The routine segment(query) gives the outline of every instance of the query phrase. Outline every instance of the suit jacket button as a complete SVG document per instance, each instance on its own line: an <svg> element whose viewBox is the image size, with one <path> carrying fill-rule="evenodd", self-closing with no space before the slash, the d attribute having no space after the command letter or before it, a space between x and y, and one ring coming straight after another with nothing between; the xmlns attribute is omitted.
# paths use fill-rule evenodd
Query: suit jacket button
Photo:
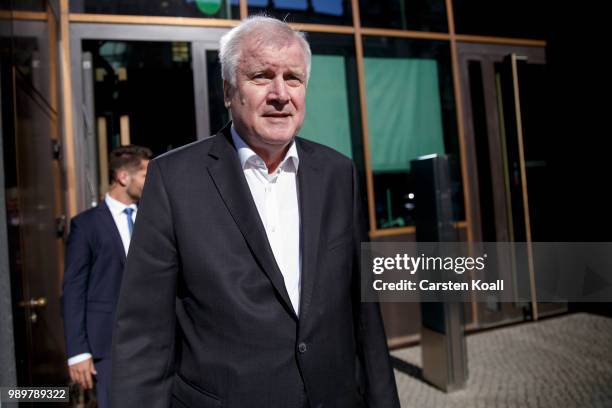
<svg viewBox="0 0 612 408"><path fill-rule="evenodd" d="M303 354L304 353L307 351L307 347L306 343L303 342L298 345L298 351Z"/></svg>

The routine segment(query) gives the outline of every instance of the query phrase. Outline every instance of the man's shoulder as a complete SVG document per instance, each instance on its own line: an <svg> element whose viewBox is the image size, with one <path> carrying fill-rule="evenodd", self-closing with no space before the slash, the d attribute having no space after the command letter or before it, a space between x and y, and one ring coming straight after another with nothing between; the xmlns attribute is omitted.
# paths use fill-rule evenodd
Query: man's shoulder
<svg viewBox="0 0 612 408"><path fill-rule="evenodd" d="M183 180L191 175L201 172L203 164L205 167L210 159L209 153L214 143L218 138L223 136L217 134L204 138L169 151L158 156L151 161L164 175L168 182L175 182L179 180Z"/></svg>
<svg viewBox="0 0 612 408"><path fill-rule="evenodd" d="M322 144L299 137L296 138L298 145L302 150L316 158L319 163L329 166L339 166L344 167L353 165L353 160L334 149Z"/></svg>
<svg viewBox="0 0 612 408"><path fill-rule="evenodd" d="M100 215L100 211L105 208L105 204L102 200L98 205L85 210L81 212L72 218L72 222L82 224L90 222L95 219Z"/></svg>
<svg viewBox="0 0 612 408"><path fill-rule="evenodd" d="M217 134L190 143L169 151L158 156L152 160L154 162L165 169L176 167L178 165L183 165L191 163L201 163L207 156L213 143L221 135Z"/></svg>
<svg viewBox="0 0 612 408"><path fill-rule="evenodd" d="M81 212L72 218L70 222L71 224L71 235L75 228L79 231L79 234L95 234L99 229L100 223L106 221L104 217L104 211L109 211L103 200L97 205Z"/></svg>

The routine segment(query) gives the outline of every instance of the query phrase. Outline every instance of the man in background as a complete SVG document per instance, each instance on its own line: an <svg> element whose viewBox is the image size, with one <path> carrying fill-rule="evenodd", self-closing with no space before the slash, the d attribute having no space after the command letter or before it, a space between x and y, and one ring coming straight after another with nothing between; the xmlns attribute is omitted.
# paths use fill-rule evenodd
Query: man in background
<svg viewBox="0 0 612 408"><path fill-rule="evenodd" d="M63 309L64 327L69 370L71 379L86 389L92 389L95 379L98 407L108 408L108 391L110 376L110 354L113 322L122 274L138 209L137 205L142 193L148 164L152 154L148 148L132 145L116 148L110 153L109 166L111 186L103 201L96 207L87 210L72 219L66 250L66 257L63 287Z"/></svg>

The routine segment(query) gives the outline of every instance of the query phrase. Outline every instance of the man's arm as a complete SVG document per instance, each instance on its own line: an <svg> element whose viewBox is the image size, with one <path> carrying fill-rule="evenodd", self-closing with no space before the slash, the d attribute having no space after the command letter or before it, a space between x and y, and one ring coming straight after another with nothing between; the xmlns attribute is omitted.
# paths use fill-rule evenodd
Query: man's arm
<svg viewBox="0 0 612 408"><path fill-rule="evenodd" d="M169 407L171 395L174 371L175 299L178 264L170 203L159 164L153 160L149 165L142 198L139 207L119 297L113 336L111 405L116 408L125 407Z"/></svg>
<svg viewBox="0 0 612 408"><path fill-rule="evenodd" d="M71 223L70 233L66 245L66 258L63 285L63 308L64 330L69 369L71 380L78 383L85 389L93 387L92 373L96 375L88 342L86 328L86 307L87 289L92 259L91 249L84 229L77 220L73 219Z"/></svg>
<svg viewBox="0 0 612 408"><path fill-rule="evenodd" d="M354 250L355 258L353 262L354 271L353 276L353 298L355 314L355 326L359 357L364 370L365 384L365 397L368 408L399 408L400 406L394 375L391 367L384 328L378 303L370 302L361 302L361 287L360 262L361 242L367 241L367 227L365 226L356 172L353 165L353 186Z"/></svg>

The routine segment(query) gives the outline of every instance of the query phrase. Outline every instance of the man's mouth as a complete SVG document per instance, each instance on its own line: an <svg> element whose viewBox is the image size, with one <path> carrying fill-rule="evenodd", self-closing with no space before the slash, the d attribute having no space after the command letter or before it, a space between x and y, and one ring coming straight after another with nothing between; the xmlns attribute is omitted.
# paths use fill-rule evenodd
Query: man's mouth
<svg viewBox="0 0 612 408"><path fill-rule="evenodd" d="M264 117L279 118L283 118L291 116L291 114L289 113L267 113L263 115Z"/></svg>

